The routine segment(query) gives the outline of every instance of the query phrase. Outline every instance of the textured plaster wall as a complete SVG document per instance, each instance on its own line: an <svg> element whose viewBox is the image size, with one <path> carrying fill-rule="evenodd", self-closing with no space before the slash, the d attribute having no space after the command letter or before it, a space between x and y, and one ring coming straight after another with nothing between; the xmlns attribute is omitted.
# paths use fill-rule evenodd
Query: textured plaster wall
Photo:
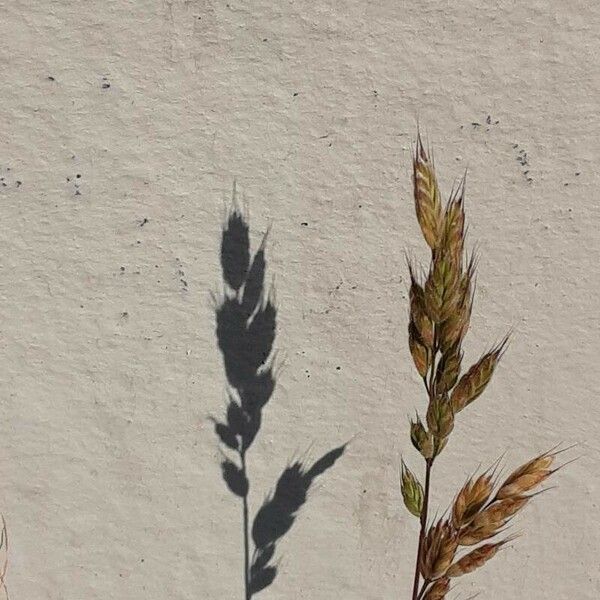
<svg viewBox="0 0 600 600"><path fill-rule="evenodd" d="M514 528L527 534L482 570L460 582L460 598L589 599L600 597L598 330L600 155L600 5L590 1L401 1L298 2L181 0L126 1L4 0L0 3L0 256L0 509L8 522L10 541L8 583L12 599L241 599L240 503L224 487L219 468L220 451L208 416L222 414L226 388L221 355L217 351L210 292L220 289L219 251L221 227L234 182L249 208L254 246L271 224L268 270L276 282L279 323L276 344L283 367L260 434L248 458L252 481L250 505L254 512L290 457L309 451L312 458L353 437L345 456L323 477L280 547L280 575L261 599L408 599L416 541L416 522L401 506L398 471L400 455L420 467L407 435L407 417L423 405L423 394L406 345L407 275L404 252L426 258L410 199L410 148L418 120L434 146L443 190L468 167L469 240L480 250L478 289L466 360L470 362L512 327L515 338L488 392L462 416L434 475L433 505L443 511L465 476L503 454L509 467L560 442L578 444L579 460L555 476L557 488L543 495L518 518Z"/></svg>

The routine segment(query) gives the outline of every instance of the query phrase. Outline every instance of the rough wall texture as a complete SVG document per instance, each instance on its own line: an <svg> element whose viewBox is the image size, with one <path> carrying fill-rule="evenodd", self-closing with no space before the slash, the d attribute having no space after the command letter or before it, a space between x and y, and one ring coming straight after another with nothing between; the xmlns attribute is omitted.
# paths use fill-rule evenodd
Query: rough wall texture
<svg viewBox="0 0 600 600"><path fill-rule="evenodd" d="M485 568L460 582L461 598L482 591L481 598L596 599L600 594L598 350L600 87L600 6L590 0L329 2L178 0L95 1L3 0L1 8L0 195L0 509L7 519L10 537L8 584L13 599L241 599L240 505L220 479L220 451L208 416L223 413L226 377L216 343L210 292L220 288L219 245L224 213L234 180L249 209L253 245L270 224L268 277L275 277L279 323L276 343L283 366L258 439L248 458L252 479L249 508L255 511L289 459L308 450L313 457L353 437L347 453L322 479L279 548L280 574L261 599L408 599L417 527L400 503L398 466L401 453L415 468L418 462L407 436L407 417L424 401L406 344L407 276L404 252L425 256L410 197L410 153L417 120L432 142L444 190L469 166L467 201L471 242L480 248L478 290L466 360L471 360L512 326L516 336L488 392L461 420L436 470L433 503L443 511L466 475L505 452L509 466L559 442L578 443L581 459L556 476L557 489L541 496L514 524L527 534Z"/></svg>

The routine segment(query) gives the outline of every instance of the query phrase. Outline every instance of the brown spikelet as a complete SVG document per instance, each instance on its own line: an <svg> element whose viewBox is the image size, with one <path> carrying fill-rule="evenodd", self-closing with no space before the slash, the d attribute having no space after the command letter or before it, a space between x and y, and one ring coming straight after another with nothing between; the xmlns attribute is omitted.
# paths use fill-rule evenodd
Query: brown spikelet
<svg viewBox="0 0 600 600"><path fill-rule="evenodd" d="M508 338L504 338L503 341L487 353L463 375L452 392L451 396L451 400L455 413L459 412L467 406L482 394L490 380L508 342Z"/></svg>
<svg viewBox="0 0 600 600"><path fill-rule="evenodd" d="M458 494L452 506L452 521L455 528L459 529L468 525L486 503L492 494L493 488L491 477L487 474L483 474L474 480L470 479L463 487Z"/></svg>
<svg viewBox="0 0 600 600"><path fill-rule="evenodd" d="M500 542L487 544L481 546L468 553L451 566L447 572L447 576L453 578L470 573L484 565L488 561L495 556L499 549L509 541L508 539Z"/></svg>
<svg viewBox="0 0 600 600"><path fill-rule="evenodd" d="M454 415L451 404L448 399L447 394L437 396L430 401L426 415L426 420L430 431L436 438L446 438L451 432L454 426Z"/></svg>
<svg viewBox="0 0 600 600"><path fill-rule="evenodd" d="M467 269L462 275L458 290L459 300L454 311L438 326L440 346L443 353L447 352L451 347L460 345L466 334L469 327L472 309L472 304L473 300L472 296L473 290L474 264L472 258Z"/></svg>
<svg viewBox="0 0 600 600"><path fill-rule="evenodd" d="M521 497L509 498L499 501L494 502L483 510L477 513L469 524L461 530L459 537L459 545L464 546L471 546L496 536L512 517L528 503L530 497L522 496Z"/></svg>
<svg viewBox="0 0 600 600"><path fill-rule="evenodd" d="M460 372L463 353L458 345L449 348L442 356L437 366L435 385L435 391L441 394L449 392L456 383L458 379Z"/></svg>
<svg viewBox="0 0 600 600"><path fill-rule="evenodd" d="M409 263L409 269L411 281L411 285L409 294L410 304L410 322L413 326L420 343L430 350L433 348L434 340L434 333L433 324L427 313L425 303L424 292L423 287L418 283L412 267Z"/></svg>
<svg viewBox="0 0 600 600"><path fill-rule="evenodd" d="M414 446L421 454L426 459L431 459L434 454L434 443L433 436L425 428L418 415L416 422L411 422L411 440Z"/></svg>
<svg viewBox="0 0 600 600"><path fill-rule="evenodd" d="M549 453L544 453L529 461L511 473L501 486L495 497L499 500L517 497L532 489L540 484L551 475L553 471L550 468L554 460L555 454Z"/></svg>
<svg viewBox="0 0 600 600"><path fill-rule="evenodd" d="M502 523L489 522L490 523L476 527L474 523L472 523L459 533L459 546L472 546L495 537L500 531L503 525Z"/></svg>
<svg viewBox="0 0 600 600"><path fill-rule="evenodd" d="M458 188L449 201L446 207L444 217L443 242L448 251L448 255L455 264L460 267L462 264L462 259L464 244L464 230L465 218L463 204L465 179L463 178Z"/></svg>
<svg viewBox="0 0 600 600"><path fill-rule="evenodd" d="M435 526L431 526L424 539L423 548L420 556L419 565L421 574L426 580L433 581L445 575L453 560L458 546L458 537L456 532L449 521L444 522L440 520Z"/></svg>
<svg viewBox="0 0 600 600"><path fill-rule="evenodd" d="M432 320L436 323L441 323L451 315L460 301L460 295L459 280L460 274L458 266L453 263L445 249L440 247L437 251L433 259L428 277L424 287L424 300L427 313Z"/></svg>
<svg viewBox="0 0 600 600"><path fill-rule="evenodd" d="M450 587L450 579L447 577L441 577L443 578L436 580L426 593L422 600L443 600L448 592Z"/></svg>
<svg viewBox="0 0 600 600"><path fill-rule="evenodd" d="M423 146L420 136L418 136L416 150L413 160L413 176L414 196L416 215L425 239L433 251L437 246L441 233L443 219L440 195L434 171L434 167Z"/></svg>
<svg viewBox="0 0 600 600"><path fill-rule="evenodd" d="M429 369L431 358L431 351L424 345L422 343L414 322L409 322L409 336L408 334L409 347L416 369L421 377L425 377Z"/></svg>

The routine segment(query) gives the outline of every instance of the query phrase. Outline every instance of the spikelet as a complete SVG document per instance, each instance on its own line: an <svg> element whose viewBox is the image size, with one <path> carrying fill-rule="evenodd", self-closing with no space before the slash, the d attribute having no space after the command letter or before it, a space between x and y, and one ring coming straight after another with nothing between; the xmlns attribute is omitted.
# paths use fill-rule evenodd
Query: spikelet
<svg viewBox="0 0 600 600"><path fill-rule="evenodd" d="M464 556L451 566L446 573L448 577L453 578L470 573L484 565L488 561L495 556L499 549L511 540L512 537L502 541L483 545L475 549Z"/></svg>
<svg viewBox="0 0 600 600"><path fill-rule="evenodd" d="M410 322L413 323L420 342L430 350L433 348L434 338L433 323L427 314L423 288L417 280L412 266L409 262L409 270L411 281L411 285L409 293L410 307Z"/></svg>
<svg viewBox="0 0 600 600"><path fill-rule="evenodd" d="M438 247L430 267L430 271L424 287L424 297L427 314L437 324L441 323L451 315L460 301L460 273L458 267L453 262L446 247Z"/></svg>
<svg viewBox="0 0 600 600"><path fill-rule="evenodd" d="M420 518L423 502L423 489L416 477L408 468L402 460L401 489L405 505L411 514Z"/></svg>
<svg viewBox="0 0 600 600"><path fill-rule="evenodd" d="M550 476L554 472L549 468L554 460L555 454L549 453L544 453L529 461L511 473L502 485L496 495L497 500L518 497L540 484Z"/></svg>
<svg viewBox="0 0 600 600"><path fill-rule="evenodd" d="M422 600L443 600L448 592L450 585L450 579L447 577L443 577L435 581L433 585L428 590Z"/></svg>
<svg viewBox="0 0 600 600"><path fill-rule="evenodd" d="M490 380L508 342L508 338L506 337L500 343L487 353L463 375L452 392L451 397L451 403L456 414L467 406L482 394Z"/></svg>
<svg viewBox="0 0 600 600"><path fill-rule="evenodd" d="M423 146L420 136L418 136L416 150L413 160L413 178L415 209L418 221L425 239L432 250L436 249L441 233L443 219L441 201L433 164Z"/></svg>
<svg viewBox="0 0 600 600"><path fill-rule="evenodd" d="M439 395L432 400L429 404L426 416L427 423L430 431L434 437L443 439L448 437L452 430L454 425L454 415L451 404L448 399L448 395Z"/></svg>
<svg viewBox="0 0 600 600"><path fill-rule="evenodd" d="M419 567L423 578L429 581L433 581L445 575L453 560L458 546L458 541L456 532L449 522L444 522L440 520L435 526L430 527L424 539L423 547L419 559Z"/></svg>
<svg viewBox="0 0 600 600"><path fill-rule="evenodd" d="M460 270L462 266L462 259L463 255L465 231L464 227L465 223L465 218L463 204L465 179L463 178L456 191L452 194L450 199L447 204L444 214L443 225L443 245L447 250L447 256Z"/></svg>
<svg viewBox="0 0 600 600"><path fill-rule="evenodd" d="M463 353L459 345L448 348L447 353L443 353L441 358L437 365L436 374L435 387L436 393L443 394L448 392L453 388L457 381L460 374Z"/></svg>
<svg viewBox="0 0 600 600"><path fill-rule="evenodd" d="M438 327L440 347L443 353L448 352L452 347L459 346L464 338L469 327L472 309L473 297L473 284L475 265L472 257L467 269L462 275L460 280L458 293L459 299L454 312L449 315Z"/></svg>
<svg viewBox="0 0 600 600"><path fill-rule="evenodd" d="M458 541L460 546L473 546L496 536L500 531L504 523L490 522L490 523L476 527L474 523L471 524L464 529L459 535Z"/></svg>
<svg viewBox="0 0 600 600"><path fill-rule="evenodd" d="M434 454L434 443L433 436L425 428L418 415L415 422L411 422L410 428L411 434L411 440L414 446L427 461L432 458Z"/></svg>
<svg viewBox="0 0 600 600"><path fill-rule="evenodd" d="M491 477L486 474L482 474L475 480L471 479L465 484L458 494L452 506L452 522L455 528L459 529L466 526L475 518L482 507L486 504L492 493L493 489L493 485Z"/></svg>
<svg viewBox="0 0 600 600"><path fill-rule="evenodd" d="M431 351L424 345L422 343L414 323L412 320L409 324L408 333L409 348L416 368L420 376L424 378L429 370L431 359Z"/></svg>
<svg viewBox="0 0 600 600"><path fill-rule="evenodd" d="M461 532L459 536L459 546L472 546L497 535L510 519L513 516L526 505L529 499L528 497L516 497L495 502L485 509L478 513L468 525Z"/></svg>

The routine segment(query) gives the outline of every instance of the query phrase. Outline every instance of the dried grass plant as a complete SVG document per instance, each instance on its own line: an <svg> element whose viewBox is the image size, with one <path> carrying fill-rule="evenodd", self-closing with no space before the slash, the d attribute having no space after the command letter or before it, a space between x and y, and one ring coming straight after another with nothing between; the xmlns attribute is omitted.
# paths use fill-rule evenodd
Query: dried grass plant
<svg viewBox="0 0 600 600"><path fill-rule="evenodd" d="M432 471L436 459L445 448L459 414L484 392L507 346L508 336L488 351L461 376L462 344L469 327L474 295L476 262L473 255L466 257L465 247L464 176L443 207L431 152L424 147L418 134L413 164L414 199L416 214L423 236L432 254L427 272L422 272L409 260L410 288L409 347L417 370L423 382L428 402L424 421L417 415L410 425L411 441L425 461L424 483L402 462L401 487L405 505L421 522L411 600L441 600L446 597L453 579L475 571L496 555L514 536L503 536L511 519L528 504L541 484L557 470L552 468L558 450L554 449L535 457L516 469L505 480L500 480L494 467L468 479L456 495L446 514L430 523L428 519Z"/></svg>

